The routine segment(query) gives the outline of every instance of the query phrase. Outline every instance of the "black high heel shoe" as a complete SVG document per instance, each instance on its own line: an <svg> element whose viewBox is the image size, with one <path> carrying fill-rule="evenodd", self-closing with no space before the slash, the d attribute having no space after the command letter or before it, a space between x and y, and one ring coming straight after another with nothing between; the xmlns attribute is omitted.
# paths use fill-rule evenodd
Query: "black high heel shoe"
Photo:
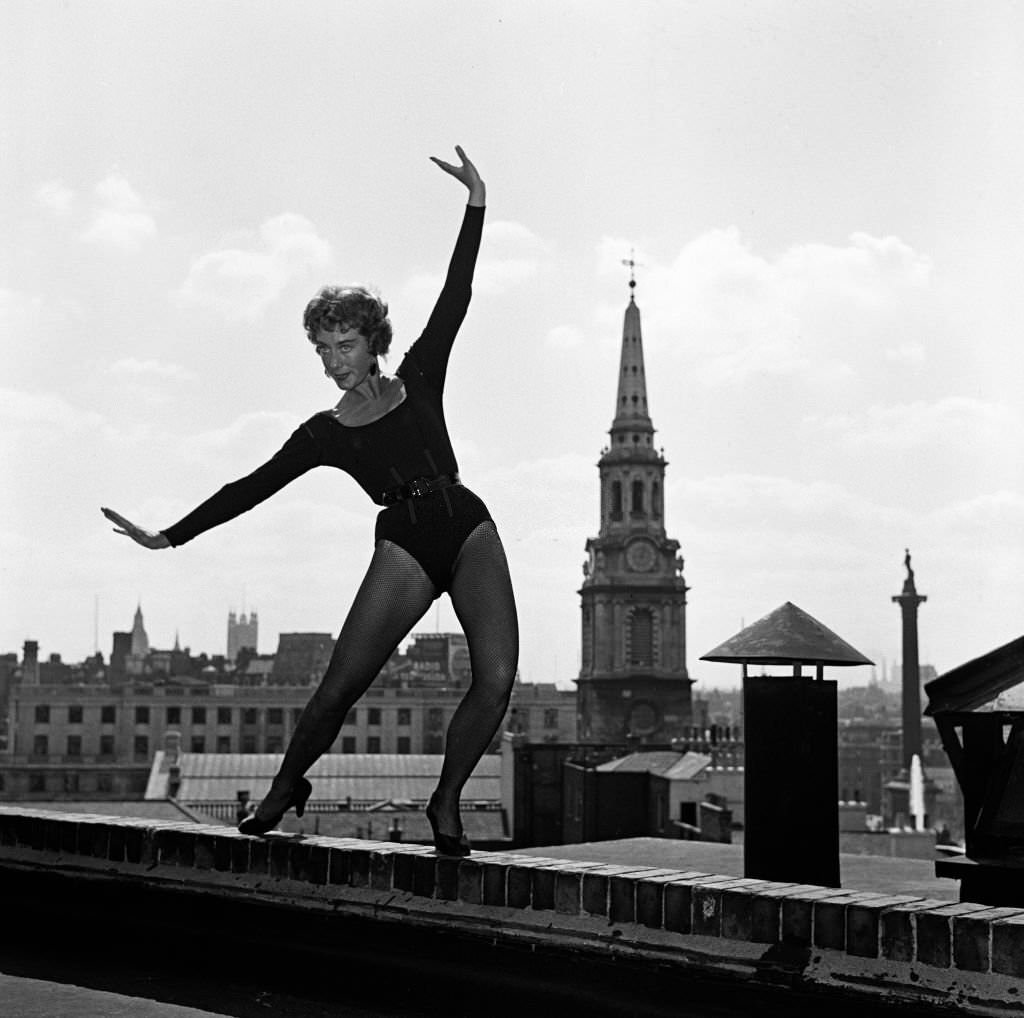
<svg viewBox="0 0 1024 1018"><path fill-rule="evenodd" d="M438 853L443 855L463 857L469 855L471 851L471 844L463 831L457 836L445 834L439 830L436 813L435 799L432 795L424 811L431 826L435 848Z"/></svg>
<svg viewBox="0 0 1024 1018"><path fill-rule="evenodd" d="M238 826L238 830L242 833L250 835L262 835L277 826L285 814L289 809L294 808L297 817L303 817L306 803L312 791L311 783L303 776L296 783L293 789L291 798L284 808L276 817L266 820L260 819L255 813L242 820Z"/></svg>

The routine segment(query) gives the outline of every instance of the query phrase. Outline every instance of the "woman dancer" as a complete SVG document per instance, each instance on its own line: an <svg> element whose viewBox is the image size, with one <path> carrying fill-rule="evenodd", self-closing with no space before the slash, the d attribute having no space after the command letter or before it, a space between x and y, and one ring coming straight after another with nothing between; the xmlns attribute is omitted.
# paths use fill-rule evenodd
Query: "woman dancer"
<svg viewBox="0 0 1024 1018"><path fill-rule="evenodd" d="M475 167L458 145L459 166L431 157L440 168L468 187L468 203L443 288L424 330L408 351L393 378L381 374L378 359L387 352L392 336L386 303L362 287L324 287L306 306L303 325L326 373L344 393L333 410L317 413L300 425L272 458L248 476L227 485L177 523L159 532L146 531L109 508L101 509L118 532L151 549L175 547L255 506L312 467L325 464L348 471L378 506L373 557L345 621L326 672L298 722L278 772L256 812L238 825L244 833L262 834L276 826L290 807L301 817L312 788L304 773L332 745L347 713L435 598L447 590L466 636L471 658L472 682L449 723L441 775L426 810L438 852L465 856L471 850L458 814L461 791L504 717L517 667L518 625L508 566L498 533L483 502L462 484L443 416L442 396L450 348L467 310L484 215L485 185Z"/></svg>

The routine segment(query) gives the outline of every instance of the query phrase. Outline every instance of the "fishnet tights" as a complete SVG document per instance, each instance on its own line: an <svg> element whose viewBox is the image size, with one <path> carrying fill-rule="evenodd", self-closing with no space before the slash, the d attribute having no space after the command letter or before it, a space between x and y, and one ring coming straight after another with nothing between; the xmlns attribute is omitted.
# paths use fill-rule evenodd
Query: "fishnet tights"
<svg viewBox="0 0 1024 1018"><path fill-rule="evenodd" d="M371 683L401 641L434 601L434 586L411 554L389 541L380 541L341 631L325 675L298 722L278 773L258 811L260 817L271 817L285 809L296 781L333 744L347 713ZM455 836L462 832L457 808L463 786L491 741L507 709L518 660L518 623L505 552L493 523L481 523L464 542L454 569L450 597L469 644L473 681L448 725L443 766L434 797L440 829Z"/></svg>

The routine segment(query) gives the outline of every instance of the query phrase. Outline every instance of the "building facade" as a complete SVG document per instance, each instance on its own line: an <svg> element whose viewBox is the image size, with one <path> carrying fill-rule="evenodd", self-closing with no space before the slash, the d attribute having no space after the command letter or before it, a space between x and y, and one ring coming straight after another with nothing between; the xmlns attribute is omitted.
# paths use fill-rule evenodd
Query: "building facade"
<svg viewBox="0 0 1024 1018"><path fill-rule="evenodd" d="M664 743L681 736L692 720L691 686L686 663L686 587L678 544L665 531L664 483L667 461L653 443L655 431L648 410L640 316L632 291L636 280L630 279L631 295L625 312L615 414L610 431L610 442L599 457L600 531L587 542L581 598L582 643L581 666L577 687L581 741Z"/></svg>
<svg viewBox="0 0 1024 1018"><path fill-rule="evenodd" d="M273 671L263 673L262 684L244 684L242 675L216 673L211 665L197 676L151 675L108 682L39 682L35 647L30 648L33 682L26 683L16 671L11 689L10 729L7 749L0 757L0 798L130 798L142 796L151 760L169 732L178 732L184 753L282 753L320 675L306 672L309 661L320 653L330 634L281 634L289 663L275 681ZM406 652L396 655L348 715L329 753L442 754L447 726L471 680L465 637L461 634L416 635ZM533 741L572 740L576 725L575 692L546 684L516 684L502 730L514 726Z"/></svg>

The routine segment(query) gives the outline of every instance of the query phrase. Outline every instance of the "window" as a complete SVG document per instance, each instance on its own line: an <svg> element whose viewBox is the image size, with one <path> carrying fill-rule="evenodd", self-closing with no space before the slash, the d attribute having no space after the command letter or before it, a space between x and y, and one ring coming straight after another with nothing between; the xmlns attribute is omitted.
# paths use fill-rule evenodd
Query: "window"
<svg viewBox="0 0 1024 1018"><path fill-rule="evenodd" d="M346 726L354 726L358 724L358 708L353 708L346 717L343 723Z"/></svg>
<svg viewBox="0 0 1024 1018"><path fill-rule="evenodd" d="M267 712L267 721L269 725L283 725L283 708L269 708Z"/></svg>
<svg viewBox="0 0 1024 1018"><path fill-rule="evenodd" d="M205 737L201 736L192 736L190 746L190 752L197 754L201 754L205 753Z"/></svg>
<svg viewBox="0 0 1024 1018"><path fill-rule="evenodd" d="M35 716L35 722L38 724L48 724L50 720L50 709L49 705L37 705L34 712Z"/></svg>
<svg viewBox="0 0 1024 1018"><path fill-rule="evenodd" d="M368 709L368 715L367 724L371 726L379 726L381 723L381 709L379 708L372 707Z"/></svg>
<svg viewBox="0 0 1024 1018"><path fill-rule="evenodd" d="M407 736L399 736L397 740L397 754L411 754L411 739Z"/></svg>
<svg viewBox="0 0 1024 1018"><path fill-rule="evenodd" d="M381 750L381 741L379 736L368 736L367 741L366 752L369 754L379 754Z"/></svg>
<svg viewBox="0 0 1024 1018"><path fill-rule="evenodd" d="M68 707L68 724L81 724L83 719L83 708L79 705L73 705Z"/></svg>
<svg viewBox="0 0 1024 1018"><path fill-rule="evenodd" d="M620 519L622 514L622 486L620 481L613 481L611 487L611 514L613 519Z"/></svg>
<svg viewBox="0 0 1024 1018"><path fill-rule="evenodd" d="M74 758L80 758L82 753L82 737L79 735L71 735L67 737L66 756Z"/></svg>
<svg viewBox="0 0 1024 1018"><path fill-rule="evenodd" d="M643 508L644 497L643 483L641 480L634 480L632 486L632 511L635 513L643 513Z"/></svg>
<svg viewBox="0 0 1024 1018"><path fill-rule="evenodd" d="M655 481L652 485L652 491L651 500L652 504L651 509L652 515L656 518L660 518L660 495L659 484Z"/></svg>
<svg viewBox="0 0 1024 1018"><path fill-rule="evenodd" d="M399 708L397 712L397 724L401 727L407 727L411 725L411 709L406 707L407 708Z"/></svg>
<svg viewBox="0 0 1024 1018"><path fill-rule="evenodd" d="M231 753L231 736L219 735L216 741L216 752L222 754Z"/></svg>
<svg viewBox="0 0 1024 1018"><path fill-rule="evenodd" d="M444 723L444 712L442 708L430 707L426 713L426 725L429 730L436 730L442 728Z"/></svg>
<svg viewBox="0 0 1024 1018"><path fill-rule="evenodd" d="M65 772L63 775L63 787L65 793L77 793L80 788L80 781L78 772Z"/></svg>
<svg viewBox="0 0 1024 1018"><path fill-rule="evenodd" d="M653 620L652 613L645 609L638 609L633 612L630 621L630 663L634 665L644 665L649 666L653 664Z"/></svg>
<svg viewBox="0 0 1024 1018"><path fill-rule="evenodd" d="M101 707L101 717L100 719L102 724L112 724L116 722L116 707L112 705L106 705Z"/></svg>
<svg viewBox="0 0 1024 1018"><path fill-rule="evenodd" d="M148 736L135 736L134 741L134 755L136 759L148 759L149 753L149 741Z"/></svg>
<svg viewBox="0 0 1024 1018"><path fill-rule="evenodd" d="M139 706L135 708L135 724L150 724L150 708L147 706Z"/></svg>
<svg viewBox="0 0 1024 1018"><path fill-rule="evenodd" d="M559 724L558 719L558 709L544 709L543 722L544 729L557 729Z"/></svg>
<svg viewBox="0 0 1024 1018"><path fill-rule="evenodd" d="M256 739L254 735L243 735L241 739L241 752L246 753L256 753Z"/></svg>
<svg viewBox="0 0 1024 1018"><path fill-rule="evenodd" d="M303 708L292 708L291 714L292 722L293 727L298 724L303 712Z"/></svg>
<svg viewBox="0 0 1024 1018"><path fill-rule="evenodd" d="M167 724L172 725L180 725L181 721L181 708L177 706L169 706L166 711L167 719Z"/></svg>
<svg viewBox="0 0 1024 1018"><path fill-rule="evenodd" d="M520 730L525 731L529 729L530 721L530 709L523 707L517 707L517 716L520 726Z"/></svg>
<svg viewBox="0 0 1024 1018"><path fill-rule="evenodd" d="M114 737L111 735L101 735L99 743L99 755L105 757L112 757L114 754Z"/></svg>
<svg viewBox="0 0 1024 1018"><path fill-rule="evenodd" d="M341 752L347 754L356 753L356 740L354 736L343 736L342 741Z"/></svg>
<svg viewBox="0 0 1024 1018"><path fill-rule="evenodd" d="M97 791L103 793L113 793L113 776L108 773L99 773L97 776Z"/></svg>
<svg viewBox="0 0 1024 1018"><path fill-rule="evenodd" d="M35 735L33 742L33 755L38 756L44 756L48 755L48 736L44 735Z"/></svg>
<svg viewBox="0 0 1024 1018"><path fill-rule="evenodd" d="M266 753L275 753L275 754L283 752L283 740L281 736L277 736L271 735L266 738Z"/></svg>
<svg viewBox="0 0 1024 1018"><path fill-rule="evenodd" d="M258 710L255 708L244 708L242 711L242 718L243 724L254 725L258 723Z"/></svg>
<svg viewBox="0 0 1024 1018"><path fill-rule="evenodd" d="M191 712L192 722L195 725L206 724L206 707L193 707Z"/></svg>
<svg viewBox="0 0 1024 1018"><path fill-rule="evenodd" d="M46 791L45 775L40 773L31 773L29 776L29 791L38 793Z"/></svg>
<svg viewBox="0 0 1024 1018"><path fill-rule="evenodd" d="M232 722L232 712L230 708L220 707L217 710L217 723L220 725L230 725Z"/></svg>

